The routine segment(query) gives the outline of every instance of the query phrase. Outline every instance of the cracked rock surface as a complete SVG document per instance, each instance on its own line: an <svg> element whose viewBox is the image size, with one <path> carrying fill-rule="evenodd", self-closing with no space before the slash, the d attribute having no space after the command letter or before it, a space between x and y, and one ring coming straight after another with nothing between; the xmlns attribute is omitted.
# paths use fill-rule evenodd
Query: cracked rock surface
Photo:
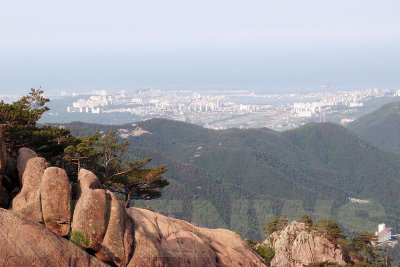
<svg viewBox="0 0 400 267"><path fill-rule="evenodd" d="M128 265L129 267L138 266L144 267L148 266L232 266L266 266L262 259L234 232L223 229L209 229L196 227L184 221L169 217L144 209L134 208L130 208L126 211L132 219L134 224L135 236L135 251Z"/></svg>

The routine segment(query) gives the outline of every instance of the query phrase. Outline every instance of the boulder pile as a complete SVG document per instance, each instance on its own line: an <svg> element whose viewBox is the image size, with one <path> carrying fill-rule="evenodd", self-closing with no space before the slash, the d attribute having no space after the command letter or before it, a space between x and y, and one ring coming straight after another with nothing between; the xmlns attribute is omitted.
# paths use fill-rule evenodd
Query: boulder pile
<svg viewBox="0 0 400 267"><path fill-rule="evenodd" d="M18 185L20 189L12 191L15 196L9 205L9 192L4 188L6 195L2 193L3 186L0 186L0 205L11 210L0 209L0 266L107 266L106 263L116 266L246 266L266 266L262 258L257 254L234 232L222 229L209 229L196 227L184 221L167 217L145 209L133 208L126 209L116 193L101 188L100 182L95 174L85 169L79 169L76 193L76 200L72 200L71 182L63 169L51 166L47 161L28 148L20 148L17 159L5 158L0 141L0 178L7 177L9 184ZM74 240L72 236L79 236L79 241ZM7 200L2 203L2 195Z"/></svg>
<svg viewBox="0 0 400 267"><path fill-rule="evenodd" d="M33 221L21 214L0 208L0 266L11 266L15 267L34 266L55 266L66 267L71 266L96 267L109 266L96 258L90 255L69 241L54 234L43 225Z"/></svg>
<svg viewBox="0 0 400 267"><path fill-rule="evenodd" d="M133 229L131 225L121 201L118 200L114 193L100 189L100 183L97 177L91 172L85 169L81 169L78 177L79 181L78 196L77 202L73 213L72 226L72 231L82 233L88 239L88 243L87 247L96 251L96 256L106 261L111 261L120 266L126 266L130 256L133 244Z"/></svg>

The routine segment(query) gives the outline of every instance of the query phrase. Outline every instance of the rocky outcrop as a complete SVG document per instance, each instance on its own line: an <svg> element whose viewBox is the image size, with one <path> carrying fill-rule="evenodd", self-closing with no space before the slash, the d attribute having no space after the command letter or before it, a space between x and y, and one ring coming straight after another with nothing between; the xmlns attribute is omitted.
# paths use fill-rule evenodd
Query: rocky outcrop
<svg viewBox="0 0 400 267"><path fill-rule="evenodd" d="M110 259L119 266L126 266L129 260L131 254L133 242L133 231L132 224L130 224L130 218L128 218L124 207L122 203L115 195L115 194L106 190L108 207L110 208L109 213L110 214L109 218L106 232L102 244L102 251L108 259Z"/></svg>
<svg viewBox="0 0 400 267"><path fill-rule="evenodd" d="M238 234L229 230L225 229L213 229L199 228L199 231L203 234L208 237L209 244L213 249L216 253L218 260L218 266L253 266L253 263L257 262L254 256L255 255L244 242ZM256 266L263 266L260 262L260 264Z"/></svg>
<svg viewBox="0 0 400 267"><path fill-rule="evenodd" d="M29 160L29 159L37 157L37 156L36 152L28 148L24 147L23 147L18 150L17 166L19 179L20 185L21 187L23 183L23 175L27 165L27 163Z"/></svg>
<svg viewBox="0 0 400 267"><path fill-rule="evenodd" d="M133 229L130 218L126 214L123 204L112 192L99 189L100 183L97 177L91 172L82 168L79 173L79 177L78 200L73 214L72 231L80 232L88 239L89 243L88 247L95 250L95 255L104 261L112 263L118 266L126 266L129 260L133 246Z"/></svg>
<svg viewBox="0 0 400 267"><path fill-rule="evenodd" d="M45 170L42 178L40 190L41 198L41 208L44 222L46 227L58 235L63 236L67 236L70 230L71 212L71 185L68 177L65 171L62 169L54 167L50 167Z"/></svg>
<svg viewBox="0 0 400 267"><path fill-rule="evenodd" d="M283 267L284 266L299 267L306 266L311 263L328 261L329 262L335 262L339 264L345 264L343 252L336 244L336 246L320 233L309 229L304 223L294 221L288 225L285 229L272 233L268 239L264 243L271 246L275 250L275 255L271 262L271 266Z"/></svg>
<svg viewBox="0 0 400 267"><path fill-rule="evenodd" d="M196 227L184 221L164 216L145 209L130 208L126 211L132 219L134 224L135 234L135 249L128 266L132 267L137 266L144 267L149 266L266 266L261 258L236 234L230 231L222 229L208 229Z"/></svg>
<svg viewBox="0 0 400 267"><path fill-rule="evenodd" d="M105 191L99 188L100 184L97 177L91 172L85 169L81 169L78 176L80 193L74 211L72 225L72 231L80 232L89 240L89 247L97 251L101 251L101 244L105 235L106 221L106 196Z"/></svg>
<svg viewBox="0 0 400 267"><path fill-rule="evenodd" d="M12 206L13 211L18 212L38 222L43 222L42 212L41 211L40 190L42 178L43 174L45 170L49 165L45 159L40 157L37 157L28 159L22 180L23 181L23 185L20 193L13 199Z"/></svg>
<svg viewBox="0 0 400 267"><path fill-rule="evenodd" d="M147 210L135 208L125 209L123 204L114 193L101 189L99 179L90 171L81 168L78 176L77 201L71 220L71 186L65 170L49 166L45 159L38 157L30 157L30 150L20 150L18 169L23 171L21 192L14 198L12 205L15 212L0 210L0 266L103 266L101 262L94 259L72 243L60 237L67 235L70 229L87 239L79 244L104 261L119 266L250 266L266 266L263 260L235 233L227 230L198 228L184 221L167 217ZM23 168L24 158L29 158Z"/></svg>
<svg viewBox="0 0 400 267"><path fill-rule="evenodd" d="M71 212L71 186L66 172L62 169L54 167L49 167L49 163L43 158L39 157L33 157L27 161L22 179L23 183L21 191L13 200L12 205L12 210L20 213L38 222L44 222L46 227L58 235L63 236L68 235L70 230ZM23 153L30 154L29 150L23 150L20 148L20 157L26 158ZM19 156L19 164L21 160Z"/></svg>
<svg viewBox="0 0 400 267"><path fill-rule="evenodd" d="M36 266L63 267L72 266L95 267L108 266L90 255L67 240L54 234L41 224L35 222L20 214L9 211L4 209L0 209L0 266L20 267L29 266Z"/></svg>

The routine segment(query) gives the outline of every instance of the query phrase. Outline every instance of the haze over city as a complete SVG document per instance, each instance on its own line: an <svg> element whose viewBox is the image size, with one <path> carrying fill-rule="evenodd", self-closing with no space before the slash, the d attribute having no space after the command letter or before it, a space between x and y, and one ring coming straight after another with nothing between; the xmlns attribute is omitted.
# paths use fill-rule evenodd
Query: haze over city
<svg viewBox="0 0 400 267"><path fill-rule="evenodd" d="M81 1L74 0L63 3L51 1L8 1L3 3L0 12L0 93L25 94L29 88L42 86L47 94L56 95L63 91L70 93L75 92L134 90L145 88L168 90L249 90L261 93L289 93L321 91L321 85L329 85L322 90L353 90L373 88L396 89L400 83L400 19L398 15L400 4L397 0L350 0L322 1L318 0L242 1L176 1Z"/></svg>

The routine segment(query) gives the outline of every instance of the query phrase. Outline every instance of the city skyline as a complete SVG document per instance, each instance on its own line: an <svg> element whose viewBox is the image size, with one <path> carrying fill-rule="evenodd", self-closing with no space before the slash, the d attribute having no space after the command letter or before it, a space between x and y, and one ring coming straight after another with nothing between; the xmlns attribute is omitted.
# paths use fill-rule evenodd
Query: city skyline
<svg viewBox="0 0 400 267"><path fill-rule="evenodd" d="M104 90L81 94L63 92L61 96L53 97L47 106L51 109L41 118L40 123L66 123L76 121L92 123L104 123L117 125L142 121L153 118L163 118L192 123L208 128L218 130L232 128L258 128L266 127L274 130L281 131L295 128L310 122L332 122L345 125L365 114L387 103L400 100L400 89L392 90L374 88L365 90L287 94L260 94L250 91L211 91L207 92L191 91L165 91L149 89L127 91L123 90L116 93L108 93ZM2 95L10 102L15 101L16 97Z"/></svg>

